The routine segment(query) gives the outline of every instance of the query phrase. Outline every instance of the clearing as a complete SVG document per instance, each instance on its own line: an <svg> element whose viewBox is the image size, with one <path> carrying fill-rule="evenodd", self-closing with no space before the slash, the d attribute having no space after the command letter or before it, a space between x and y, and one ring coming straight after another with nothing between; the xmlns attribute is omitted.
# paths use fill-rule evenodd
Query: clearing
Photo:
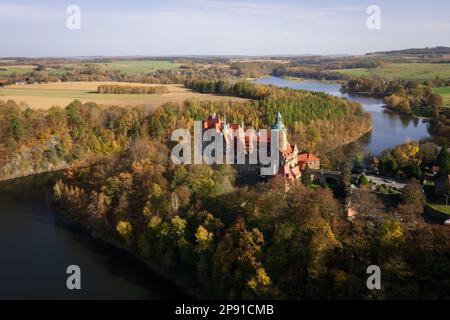
<svg viewBox="0 0 450 320"><path fill-rule="evenodd" d="M196 99L213 101L224 100L248 101L248 99L197 93L186 88L182 85L175 85L147 84L116 82L59 82L55 83L49 83L26 85L13 85L0 88L0 99L4 101L12 99L19 103L23 102L34 108L48 108L54 106L58 106L65 107L76 98L84 102L90 101L102 104L125 106L130 105L144 105L151 108L155 108L167 102L176 102L180 103L187 99L196 98ZM95 93L99 84L110 84L152 86L166 86L170 92L163 94L101 94Z"/></svg>

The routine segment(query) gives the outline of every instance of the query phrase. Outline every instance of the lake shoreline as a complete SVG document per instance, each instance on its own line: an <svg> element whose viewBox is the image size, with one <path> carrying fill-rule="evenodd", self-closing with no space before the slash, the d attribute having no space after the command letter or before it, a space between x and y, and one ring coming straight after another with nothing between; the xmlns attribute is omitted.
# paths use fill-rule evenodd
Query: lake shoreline
<svg viewBox="0 0 450 320"><path fill-rule="evenodd" d="M0 201L2 205L2 215L0 215L3 244L2 249L6 251L4 258L10 262L5 267L2 279L4 287L0 289L0 297L19 299L32 299L44 297L50 299L139 299L161 299L165 300L182 299L192 300L196 297L176 283L136 257L133 253L89 232L73 219L69 219L55 209L53 199L53 187L56 181L62 178L65 173L49 172L9 180L0 183ZM83 281L84 288L78 292L66 290L64 271L71 264L79 265L84 272ZM33 266L32 271L24 275L22 269L15 267L19 263ZM33 281L36 277L50 281L49 287L40 285L42 281ZM11 243L15 245L15 250L6 250ZM22 248L26 248L32 252L24 253ZM46 260L52 261L51 267L47 265ZM7 288L14 288L13 293Z"/></svg>
<svg viewBox="0 0 450 320"><path fill-rule="evenodd" d="M134 259L143 263L151 271L176 285L182 292L199 299L205 299L210 298L210 295L199 289L199 284L188 283L184 280L171 274L151 261L140 256L135 252L127 248L121 243L111 236L94 229L89 223L70 218L65 213L64 209L52 203L51 208L59 219L61 219L66 225L80 229L90 237L95 240L101 241L115 248L126 252L132 255ZM63 164L50 169L37 170L33 172L25 172L7 176L0 177L0 182L15 181L24 178L60 172L68 170L71 166L67 164Z"/></svg>
<svg viewBox="0 0 450 320"><path fill-rule="evenodd" d="M362 138L366 135L372 132L372 131L374 127L372 122L371 120L370 126L356 137L351 139L345 140L344 141L341 145L336 147L336 149L337 149L350 144L356 142Z"/></svg>
<svg viewBox="0 0 450 320"><path fill-rule="evenodd" d="M66 223L76 227L81 230L94 240L101 241L115 248L128 253L135 259L143 263L149 271L155 272L159 276L171 282L178 287L179 290L195 299L211 299L211 295L201 289L201 285L193 279L185 279L169 272L151 260L143 257L126 247L122 242L118 240L110 233L94 229L92 225L89 222L71 218L67 216L66 211L55 203L53 203L51 207L55 211L56 215Z"/></svg>
<svg viewBox="0 0 450 320"><path fill-rule="evenodd" d="M385 150L404 143L410 140L423 140L431 137L426 119L415 116L401 114L389 111L384 107L385 102L381 99L362 94L352 94L342 89L342 85L326 81L306 80L297 82L284 79L284 78L271 76L262 78L254 83L258 83L282 87L316 92L320 92L340 98L344 98L361 104L365 112L371 113L372 119L372 129L366 131L366 137L362 139L361 144L358 148L365 153L376 154L380 154ZM358 131L362 131L360 127Z"/></svg>
<svg viewBox="0 0 450 320"><path fill-rule="evenodd" d="M68 170L71 166L70 164L64 163L65 164L58 165L53 168L49 169L46 169L36 170L32 172L23 172L5 176L0 176L0 182L11 181L22 178L41 175L41 174L54 173Z"/></svg>

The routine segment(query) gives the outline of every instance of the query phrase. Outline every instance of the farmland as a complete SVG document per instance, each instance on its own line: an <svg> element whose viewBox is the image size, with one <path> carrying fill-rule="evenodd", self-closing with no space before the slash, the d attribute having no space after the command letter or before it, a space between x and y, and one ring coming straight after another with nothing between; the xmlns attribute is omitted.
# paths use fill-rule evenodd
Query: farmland
<svg viewBox="0 0 450 320"><path fill-rule="evenodd" d="M32 72L36 66L32 65L15 65L11 66L0 66L0 76L6 76L10 75L14 73L19 75L24 74L30 72Z"/></svg>
<svg viewBox="0 0 450 320"><path fill-rule="evenodd" d="M13 74L18 75L22 75L35 71L37 65L12 65L10 66L0 66L0 77L7 77ZM61 75L67 71L63 69L50 68L50 67L42 71L37 72L41 74L52 75Z"/></svg>
<svg viewBox="0 0 450 320"><path fill-rule="evenodd" d="M62 63L58 69L46 66L45 70L38 72L42 74L61 75L68 71L72 71L84 65L93 65L99 67L100 70L111 71L118 71L125 74L145 74L157 71L158 70L176 70L182 65L171 61L161 60L118 60L104 63L91 62L87 63L79 62ZM33 64L24 64L22 65L0 65L0 77L6 77L12 75L12 74L21 75L32 72L36 69L37 65Z"/></svg>
<svg viewBox="0 0 450 320"><path fill-rule="evenodd" d="M101 104L106 104L123 106L130 105L144 105L153 108L155 108L169 101L176 102L182 102L187 99L194 98L213 101L230 99L243 101L247 100L233 97L226 97L209 94L202 94L194 92L185 88L181 85L165 85L169 92L165 94L149 94L145 95L129 94L100 94L96 93L97 87L101 84L113 84L110 82L61 82L57 83L53 83L26 85L14 85L0 88L0 100L14 100L17 102L23 102L33 108L48 108L54 106L59 106L63 107L67 105L74 99L78 99L84 102L92 101ZM134 84L132 85L155 86L150 84ZM122 84L129 85L129 83L119 83L115 82L114 84Z"/></svg>
<svg viewBox="0 0 450 320"><path fill-rule="evenodd" d="M103 67L108 70L118 70L123 73L131 74L142 73L146 73L153 72L159 70L174 70L179 68L180 64L174 63L170 61L143 60L142 60L120 60L111 62L107 63L96 63L96 65Z"/></svg>
<svg viewBox="0 0 450 320"><path fill-rule="evenodd" d="M389 81L394 80L430 80L439 77L445 79L450 78L450 64L446 63L394 63L371 69L360 68L350 69L333 70L333 71L355 77L363 77L378 78Z"/></svg>

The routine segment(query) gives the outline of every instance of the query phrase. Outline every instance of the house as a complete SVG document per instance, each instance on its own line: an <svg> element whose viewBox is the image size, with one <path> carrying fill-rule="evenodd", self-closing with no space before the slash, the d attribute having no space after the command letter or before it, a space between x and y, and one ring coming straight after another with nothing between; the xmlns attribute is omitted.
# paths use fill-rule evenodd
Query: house
<svg viewBox="0 0 450 320"><path fill-rule="evenodd" d="M320 164L320 158L319 158L313 154L309 153L303 153L298 155L298 162L300 167L302 171L307 167L311 169L319 170L321 165Z"/></svg>

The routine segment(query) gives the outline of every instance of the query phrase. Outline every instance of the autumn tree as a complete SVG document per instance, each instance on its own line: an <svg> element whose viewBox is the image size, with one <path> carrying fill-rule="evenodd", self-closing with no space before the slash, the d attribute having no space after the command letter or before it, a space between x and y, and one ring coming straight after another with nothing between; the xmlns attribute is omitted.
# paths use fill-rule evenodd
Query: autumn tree
<svg viewBox="0 0 450 320"><path fill-rule="evenodd" d="M218 245L213 261L214 265L214 279L215 287L220 297L225 295L230 299L248 298L269 296L269 291L271 284L271 280L260 260L260 256L264 242L263 234L257 229L248 230L243 218L238 218L236 222L224 236Z"/></svg>
<svg viewBox="0 0 450 320"><path fill-rule="evenodd" d="M413 180L405 186L402 190L401 199L401 203L399 206L400 212L404 213L415 214L419 214L423 213L423 209L426 202L426 198L422 186L415 180Z"/></svg>

